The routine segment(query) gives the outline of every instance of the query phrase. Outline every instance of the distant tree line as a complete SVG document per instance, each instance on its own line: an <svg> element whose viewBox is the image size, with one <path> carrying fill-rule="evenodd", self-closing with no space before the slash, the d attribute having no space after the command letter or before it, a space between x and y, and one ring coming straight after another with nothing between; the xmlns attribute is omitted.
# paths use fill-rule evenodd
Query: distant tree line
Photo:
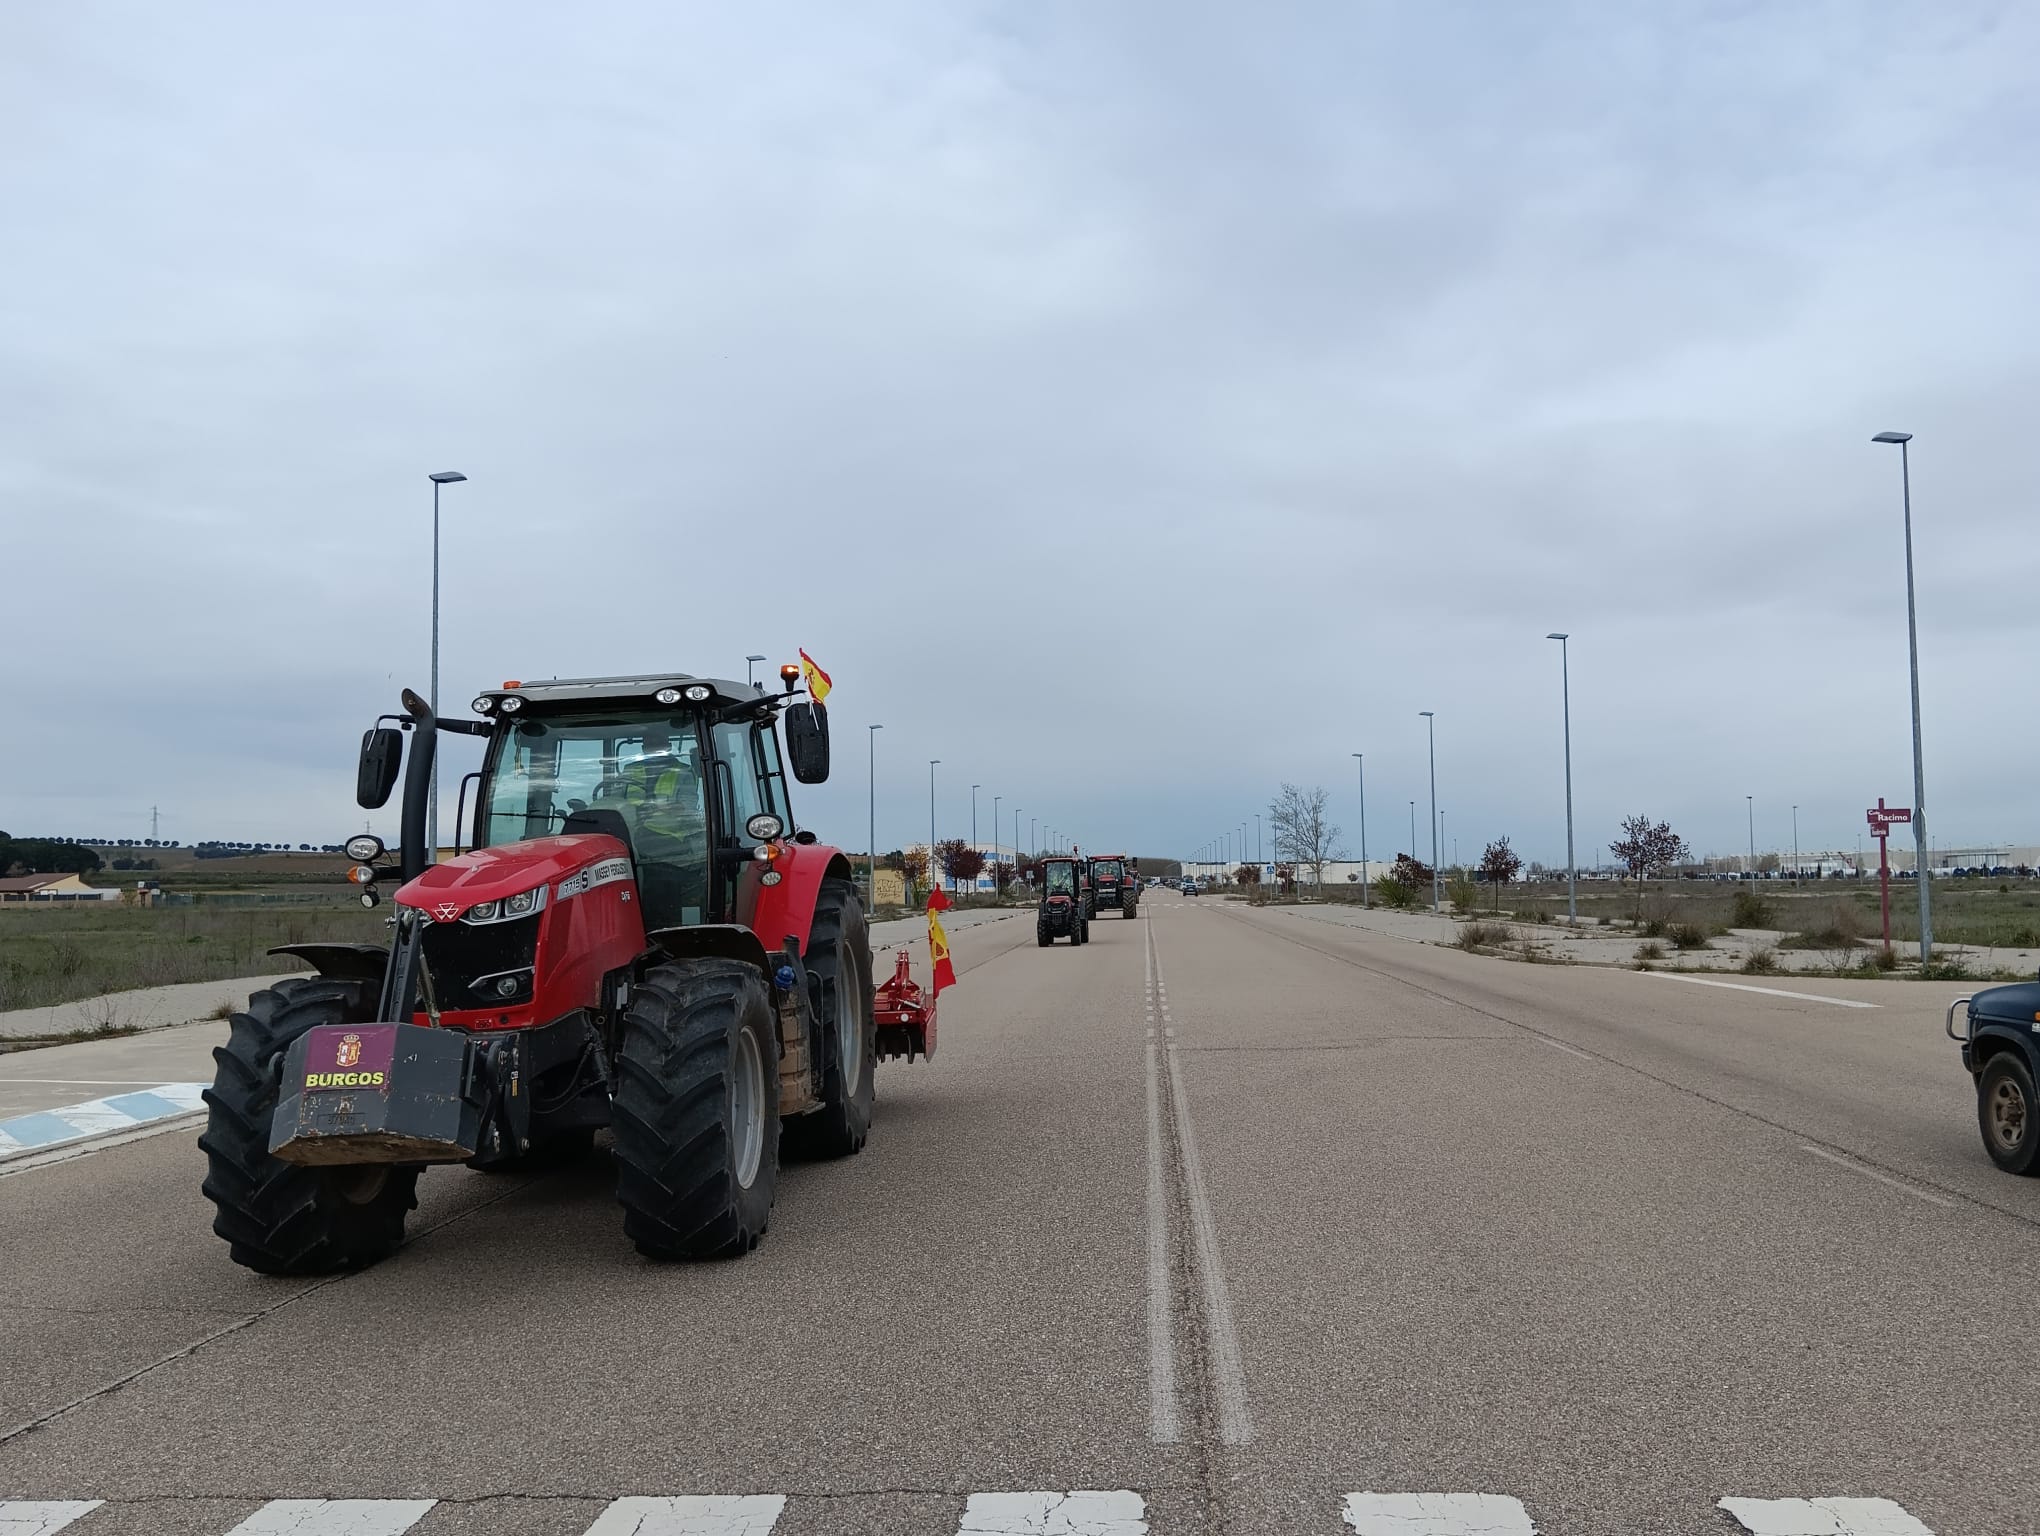
<svg viewBox="0 0 2040 1536"><path fill-rule="evenodd" d="M82 875L101 869L101 859L92 848L69 840L53 838L16 838L0 831L0 877L12 875L69 873Z"/></svg>

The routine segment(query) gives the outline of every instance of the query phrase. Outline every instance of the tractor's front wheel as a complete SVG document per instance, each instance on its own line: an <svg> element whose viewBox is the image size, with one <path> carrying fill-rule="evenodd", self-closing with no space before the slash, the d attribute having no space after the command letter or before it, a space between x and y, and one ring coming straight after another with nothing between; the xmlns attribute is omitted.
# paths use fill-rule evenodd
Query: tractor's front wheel
<svg viewBox="0 0 2040 1536"><path fill-rule="evenodd" d="M720 958L654 966L632 990L618 1050L612 1114L618 1199L624 1210L624 1229L642 1254L659 1259L701 1259L741 1255L756 1246L768 1223L778 1173L778 1050L764 981L754 965Z"/></svg>
<svg viewBox="0 0 2040 1536"><path fill-rule="evenodd" d="M856 1154L867 1140L872 1113L876 1059L876 1029L867 923L851 883L833 878L823 882L810 932L805 961L815 994L823 1068L823 1108L786 1122L788 1151L810 1157L837 1158Z"/></svg>
<svg viewBox="0 0 2040 1536"><path fill-rule="evenodd" d="M1037 941L1038 947L1048 947L1052 944L1054 935L1045 913L1037 913Z"/></svg>
<svg viewBox="0 0 2040 1536"><path fill-rule="evenodd" d="M368 1023L375 1017L375 983L320 977L288 980L251 996L246 1011L232 1015L228 1042L214 1050L217 1076L204 1095L209 1118L199 1144L208 1159L202 1190L215 1206L214 1231L228 1242L233 1261L267 1275L304 1275L363 1267L398 1248L407 1214L415 1205L416 1168L385 1165L310 1167L285 1163L269 1154L272 1123L279 1094L282 1055L297 1038L316 1026Z"/></svg>

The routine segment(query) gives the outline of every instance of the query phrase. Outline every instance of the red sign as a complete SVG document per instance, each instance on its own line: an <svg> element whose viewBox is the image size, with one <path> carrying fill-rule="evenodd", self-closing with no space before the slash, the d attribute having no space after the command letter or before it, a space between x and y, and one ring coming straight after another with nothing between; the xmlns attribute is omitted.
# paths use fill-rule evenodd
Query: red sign
<svg viewBox="0 0 2040 1536"><path fill-rule="evenodd" d="M1873 835L1883 835L1888 827L1897 824L1909 824L1912 818L1912 810L1908 808L1887 808L1881 805L1870 809L1866 813L1867 823L1873 830Z"/></svg>
<svg viewBox="0 0 2040 1536"><path fill-rule="evenodd" d="M386 1092L396 1044L396 1025L363 1025L359 1026L322 1026L310 1031L303 1088L307 1091L346 1089L374 1089Z"/></svg>

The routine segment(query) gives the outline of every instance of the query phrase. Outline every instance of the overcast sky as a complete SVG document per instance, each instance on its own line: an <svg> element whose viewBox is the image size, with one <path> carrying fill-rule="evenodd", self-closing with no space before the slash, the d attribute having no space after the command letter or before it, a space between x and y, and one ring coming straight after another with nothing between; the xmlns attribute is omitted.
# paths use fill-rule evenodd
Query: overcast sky
<svg viewBox="0 0 2040 1536"><path fill-rule="evenodd" d="M878 733L880 847L926 836L931 757L943 836L990 828L992 795L1092 844L1179 855L1252 818L1282 780L1331 787L1348 848L1358 847L1354 751L1366 752L1370 853L1408 846L1410 798L1428 801L1422 709L1434 709L1447 854L1505 832L1528 857L1564 858L1558 629L1571 631L1574 776L1583 862L1633 809L1668 818L1700 851L1741 849L1752 794L1759 847L1824 846L1854 848L1867 804L1911 802L1899 458L1873 432L1912 430L1927 780L1937 842L2040 841L2035 499L2040 388L2040 7L2021 4L968 5L70 4L10 7L0 22L0 612L0 826L18 834L144 835L152 803L176 838L334 839L362 825L350 791L358 733L428 670L431 470L468 473L446 496L443 690L451 710L503 678L669 668L742 677L746 653L810 651L835 675L836 778L795 805L828 841L865 846L867 723Z"/></svg>

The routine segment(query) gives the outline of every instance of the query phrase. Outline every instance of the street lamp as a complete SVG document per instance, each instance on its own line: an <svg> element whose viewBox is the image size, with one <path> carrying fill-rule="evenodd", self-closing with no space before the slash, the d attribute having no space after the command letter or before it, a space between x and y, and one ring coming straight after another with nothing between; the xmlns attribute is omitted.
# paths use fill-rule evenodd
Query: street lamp
<svg viewBox="0 0 2040 1536"><path fill-rule="evenodd" d="M1409 801L1410 817L1410 856L1413 863L1416 859L1417 845L1415 823L1415 802L1413 798Z"/></svg>
<svg viewBox="0 0 2040 1536"><path fill-rule="evenodd" d="M747 683L755 687L754 664L766 660L766 656L762 654L754 654L746 656L747 664Z"/></svg>
<svg viewBox="0 0 2040 1536"><path fill-rule="evenodd" d="M1359 783L1361 879L1364 909L1370 905L1369 896L1366 839L1366 822L1364 784L1364 754L1355 752L1350 755L1357 761Z"/></svg>
<svg viewBox="0 0 2040 1536"><path fill-rule="evenodd" d="M1794 884L1797 889L1803 885L1801 860L1797 824L1797 812L1798 806L1794 803L1792 810L1793 844L1794 848L1795 868Z"/></svg>
<svg viewBox="0 0 2040 1536"><path fill-rule="evenodd" d="M1439 826L1437 818L1435 778L1435 719L1433 711L1423 711L1419 714L1427 720L1427 728L1429 736L1430 786L1432 829L1433 908L1435 913L1440 910L1440 881L1438 865L1438 844Z"/></svg>
<svg viewBox="0 0 2040 1536"><path fill-rule="evenodd" d="M930 760L930 837L928 846L929 872L932 886L936 878L936 867L935 834L936 826L935 769L941 760Z"/></svg>
<svg viewBox="0 0 2040 1536"><path fill-rule="evenodd" d="M439 679L440 583L440 491L443 486L466 481L468 477L459 472L440 472L428 475L433 487L432 619L429 704L436 720L439 713L438 687ZM438 786L438 754L434 753L428 816L429 859L436 863L439 847L437 816Z"/></svg>
<svg viewBox="0 0 2040 1536"><path fill-rule="evenodd" d="M974 853L977 848L977 824L976 820L977 812L976 797L981 786L977 784L971 784L971 848Z"/></svg>
<svg viewBox="0 0 2040 1536"><path fill-rule="evenodd" d="M1565 632L1552 632L1546 638L1561 643L1563 710L1568 862L1568 901L1569 923L1577 925L1576 870L1574 848L1574 818L1570 755L1569 701L1569 634Z"/></svg>
<svg viewBox="0 0 2040 1536"><path fill-rule="evenodd" d="M1000 859L1000 850L998 840L1000 833L1000 807L1002 796L994 795L994 813L993 832L994 850L993 854L995 895L998 893L998 884L996 876L996 868Z"/></svg>
<svg viewBox="0 0 2040 1536"><path fill-rule="evenodd" d="M1909 451L1910 433L1885 432L1874 435L1873 442L1900 445L1903 489L1914 772L1915 785L1912 824L1915 841L1919 915L1920 962L1923 972L1931 960L1931 924L1929 882L1926 857L1928 844L1923 782L1923 760L1913 558L1910 520Z"/></svg>
<svg viewBox="0 0 2040 1536"><path fill-rule="evenodd" d="M1262 817L1261 813L1256 813L1254 818L1255 822L1255 851L1256 863L1265 862L1265 847L1263 837Z"/></svg>
<svg viewBox="0 0 2040 1536"><path fill-rule="evenodd" d="M868 728L868 818L869 875L868 898L874 910L876 905L875 869L876 864L875 811L875 732L883 728L882 724L870 724Z"/></svg>
<svg viewBox="0 0 2040 1536"><path fill-rule="evenodd" d="M1753 796L1746 795L1749 814L1749 865L1750 877L1753 881L1756 877L1756 858L1754 850L1753 807Z"/></svg>

